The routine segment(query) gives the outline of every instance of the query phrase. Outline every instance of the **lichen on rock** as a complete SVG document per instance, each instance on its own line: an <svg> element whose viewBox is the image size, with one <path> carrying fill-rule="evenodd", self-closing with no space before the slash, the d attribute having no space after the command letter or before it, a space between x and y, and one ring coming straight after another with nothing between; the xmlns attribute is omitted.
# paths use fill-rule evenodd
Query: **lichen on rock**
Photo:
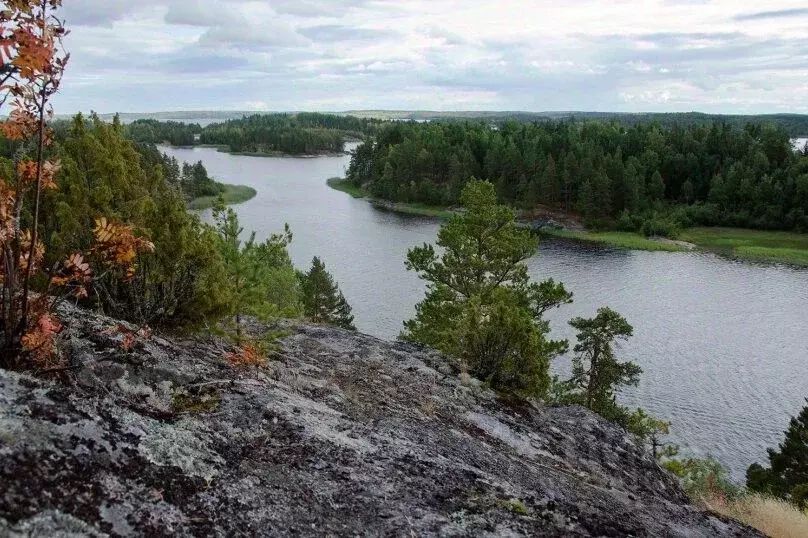
<svg viewBox="0 0 808 538"><path fill-rule="evenodd" d="M550 407L506 401L480 385L464 383L440 354L405 343L391 343L333 328L290 323L268 368L235 369L222 359L228 345L215 339L173 339L156 337L128 354L119 353L115 337L103 331L119 322L76 309L69 312L72 371L65 379L50 381L0 370L0 536L98 536L381 535L504 536L755 536L755 531L690 506L676 479L663 470L624 431L579 407Z"/></svg>

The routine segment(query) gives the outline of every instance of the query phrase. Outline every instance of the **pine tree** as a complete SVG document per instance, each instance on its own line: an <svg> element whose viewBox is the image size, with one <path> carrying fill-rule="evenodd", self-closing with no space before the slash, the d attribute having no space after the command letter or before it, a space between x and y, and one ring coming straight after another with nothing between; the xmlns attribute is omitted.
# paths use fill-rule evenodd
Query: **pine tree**
<svg viewBox="0 0 808 538"><path fill-rule="evenodd" d="M785 439L779 446L779 450L768 449L770 468L765 468L756 463L750 466L747 472L747 485L751 490L774 495L781 498L791 500L797 504L804 503L805 492L808 487L808 405L806 405L797 417L793 417L788 428L785 432Z"/></svg>
<svg viewBox="0 0 808 538"><path fill-rule="evenodd" d="M357 330L353 324L355 317L351 314L352 309L334 281L332 275L327 272L323 263L318 257L314 257L311 269L306 273L300 275L304 315L313 322L338 326L350 330Z"/></svg>
<svg viewBox="0 0 808 538"><path fill-rule="evenodd" d="M574 318L569 324L579 331L577 335L578 342L574 348L576 354L573 360L573 376L567 383L572 392L570 399L579 403L610 420L625 424L628 419L628 411L615 402L615 393L620 387L638 385L641 368L633 362L619 362L614 351L614 340L624 340L632 336L633 329L624 318L610 308L600 308L595 318Z"/></svg>
<svg viewBox="0 0 808 538"><path fill-rule="evenodd" d="M638 208L640 199L639 179L637 171L633 165L629 164L625 169L623 177L623 200L625 209L629 211L633 211Z"/></svg>
<svg viewBox="0 0 808 538"><path fill-rule="evenodd" d="M427 295L416 307L416 317L405 323L404 339L431 346L461 361L473 375L488 381L497 389L533 396L543 395L549 387L549 364L552 357L566 350L567 343L548 340L549 324L542 316L547 310L572 301L562 284L549 280L539 284L530 282L525 261L536 253L537 243L528 231L516 226L513 210L497 203L494 184L473 179L463 189L461 201L466 211L451 218L439 231L437 245L441 250L440 256L433 245L428 244L409 250L407 258L407 268L418 272L420 277L428 282Z"/></svg>
<svg viewBox="0 0 808 538"><path fill-rule="evenodd" d="M561 189L558 177L555 161L550 153L547 158L547 163L545 168L541 177L541 196L543 200L548 206L555 207L560 199L560 191Z"/></svg>
<svg viewBox="0 0 808 538"><path fill-rule="evenodd" d="M227 314L234 319L236 338L241 341L244 316L253 316L262 321L280 316L293 317L297 315L298 297L296 276L285 249L293 238L287 224L283 234L274 234L261 245L255 241L255 232L251 233L247 241L241 241L242 230L236 212L220 203L213 209L218 249L224 264L223 293L229 300Z"/></svg>
<svg viewBox="0 0 808 538"><path fill-rule="evenodd" d="M682 197L685 203L690 204L694 201L695 196L694 191L694 186L692 181L689 179L684 182L682 189Z"/></svg>
<svg viewBox="0 0 808 538"><path fill-rule="evenodd" d="M587 219L594 218L596 211L595 193L591 181L587 179L581 187L578 199L579 212Z"/></svg>
<svg viewBox="0 0 808 538"><path fill-rule="evenodd" d="M649 198L654 201L661 200L665 197L665 183L659 171L657 169L649 180L646 191Z"/></svg>

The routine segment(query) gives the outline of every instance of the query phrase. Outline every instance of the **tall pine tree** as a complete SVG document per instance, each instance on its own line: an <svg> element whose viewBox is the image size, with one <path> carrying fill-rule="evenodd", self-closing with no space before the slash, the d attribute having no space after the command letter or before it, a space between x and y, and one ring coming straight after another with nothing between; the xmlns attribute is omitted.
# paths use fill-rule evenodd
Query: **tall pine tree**
<svg viewBox="0 0 808 538"><path fill-rule="evenodd" d="M633 328L621 315L609 308L600 308L594 318L574 318L569 324L579 331L577 335L578 342L574 348L576 354L573 360L573 376L568 382L568 387L572 392L567 396L572 402L581 404L608 419L626 425L629 411L615 402L615 392L622 386L638 385L641 368L633 362L619 362L614 351L615 340L625 340L632 336Z"/></svg>
<svg viewBox="0 0 808 538"><path fill-rule="evenodd" d="M318 257L313 257L312 266L308 272L300 275L300 281L303 298L304 315L313 322L332 325L351 330L356 330L351 308L331 275L327 272L323 263Z"/></svg>

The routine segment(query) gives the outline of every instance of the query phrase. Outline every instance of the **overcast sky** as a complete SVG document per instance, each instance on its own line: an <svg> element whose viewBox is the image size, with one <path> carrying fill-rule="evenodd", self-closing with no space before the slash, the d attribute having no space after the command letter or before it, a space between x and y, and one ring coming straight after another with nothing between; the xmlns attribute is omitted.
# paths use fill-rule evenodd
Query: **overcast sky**
<svg viewBox="0 0 808 538"><path fill-rule="evenodd" d="M808 112L808 3L804 0L651 0L647 1L521 0L64 0L63 14L72 33L65 43L73 56L56 106L59 113L81 111L128 112L191 110L346 110L355 109L685 111L732 113Z"/></svg>

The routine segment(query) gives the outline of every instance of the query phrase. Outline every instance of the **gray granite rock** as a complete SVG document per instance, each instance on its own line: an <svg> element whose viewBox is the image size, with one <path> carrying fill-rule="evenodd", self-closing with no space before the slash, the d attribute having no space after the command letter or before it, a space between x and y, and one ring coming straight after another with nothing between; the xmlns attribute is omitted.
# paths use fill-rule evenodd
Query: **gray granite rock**
<svg viewBox="0 0 808 538"><path fill-rule="evenodd" d="M387 342L333 328L291 324L267 368L234 369L223 358L229 346L220 340L149 338L127 353L120 350L115 321L83 311L71 311L69 342L72 370L60 380L44 380L0 370L0 536L458 536L756 536L753 530L692 507L674 478L662 469L622 430L579 407L549 407L504 400L475 382L463 383L439 354L408 344Z"/></svg>

